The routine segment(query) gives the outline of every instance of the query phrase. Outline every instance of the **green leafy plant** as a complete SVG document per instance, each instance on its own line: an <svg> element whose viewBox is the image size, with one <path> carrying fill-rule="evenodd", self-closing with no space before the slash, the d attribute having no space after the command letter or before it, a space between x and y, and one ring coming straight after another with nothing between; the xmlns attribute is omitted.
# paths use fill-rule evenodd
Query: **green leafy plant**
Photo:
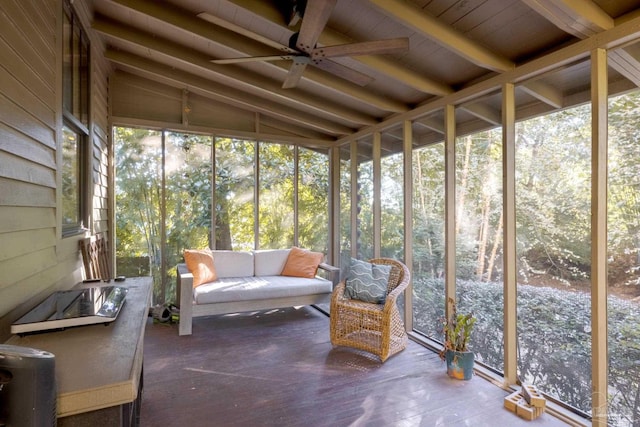
<svg viewBox="0 0 640 427"><path fill-rule="evenodd" d="M450 317L443 319L444 346L439 355L444 361L447 350L462 352L468 351L468 344L475 324L478 319L471 313L467 314L457 313L456 304L452 297L448 299L451 306Z"/></svg>

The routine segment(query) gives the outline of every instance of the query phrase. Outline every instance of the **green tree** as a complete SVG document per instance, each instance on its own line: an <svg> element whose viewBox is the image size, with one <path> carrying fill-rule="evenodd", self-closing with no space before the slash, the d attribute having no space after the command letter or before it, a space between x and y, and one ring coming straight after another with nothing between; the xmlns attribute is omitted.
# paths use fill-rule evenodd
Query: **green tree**
<svg viewBox="0 0 640 427"><path fill-rule="evenodd" d="M115 195L117 208L116 221L116 245L117 271L122 274L119 263L130 257L147 258L154 278L154 290L159 291L161 282L159 274L161 262L161 237L160 233L162 174L162 141L160 132L149 130L117 127L113 129L116 149L115 161L116 179Z"/></svg>

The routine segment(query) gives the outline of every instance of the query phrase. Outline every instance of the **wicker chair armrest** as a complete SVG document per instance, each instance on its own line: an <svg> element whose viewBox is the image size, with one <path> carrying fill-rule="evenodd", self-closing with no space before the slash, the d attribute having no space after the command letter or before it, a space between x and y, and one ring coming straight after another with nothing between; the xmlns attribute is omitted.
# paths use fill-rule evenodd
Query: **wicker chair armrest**
<svg viewBox="0 0 640 427"><path fill-rule="evenodd" d="M387 300L391 299L395 301L401 293L405 291L405 290L409 284L409 281L407 277L406 279L401 282L394 290L387 295Z"/></svg>
<svg viewBox="0 0 640 427"><path fill-rule="evenodd" d="M345 289L346 285L344 280L337 283L334 287L332 295L332 300L337 302L341 300L345 300L348 299L345 295Z"/></svg>
<svg viewBox="0 0 640 427"><path fill-rule="evenodd" d="M393 291L388 294L385 300L385 306L383 310L386 312L390 311L396 303L397 299L407 287L410 281L407 280L403 280Z"/></svg>
<svg viewBox="0 0 640 427"><path fill-rule="evenodd" d="M400 264L401 268L403 269L402 280L387 296L385 303L385 311L390 310L393 305L395 305L397 298L405 291L408 286L410 282L410 273L408 269L404 264Z"/></svg>

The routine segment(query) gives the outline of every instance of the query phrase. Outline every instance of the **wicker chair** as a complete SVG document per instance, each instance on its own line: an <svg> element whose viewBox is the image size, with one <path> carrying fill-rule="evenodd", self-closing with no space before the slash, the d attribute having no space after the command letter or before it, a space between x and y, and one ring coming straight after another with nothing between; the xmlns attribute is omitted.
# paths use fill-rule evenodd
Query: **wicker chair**
<svg viewBox="0 0 640 427"><path fill-rule="evenodd" d="M404 264L396 260L385 258L376 258L368 261L375 264L391 265L392 269L390 274L386 300L384 304L375 304L348 298L345 294L345 282L341 281L335 288L332 295L330 311L330 331L331 343L335 346L346 346L366 351L379 356L382 362L391 356L403 350L407 344L407 336L402 318L397 305L397 298L403 292L410 282L410 272Z"/></svg>

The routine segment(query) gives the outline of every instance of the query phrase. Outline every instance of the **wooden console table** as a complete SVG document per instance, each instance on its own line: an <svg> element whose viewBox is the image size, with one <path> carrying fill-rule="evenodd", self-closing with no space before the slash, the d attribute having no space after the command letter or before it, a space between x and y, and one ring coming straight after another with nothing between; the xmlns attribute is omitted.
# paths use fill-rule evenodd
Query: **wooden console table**
<svg viewBox="0 0 640 427"><path fill-rule="evenodd" d="M57 406L58 426L124 426L137 425L142 388L144 331L147 319L153 283L152 277L138 277L119 282L82 284L78 287L102 286L123 286L129 288L125 303L116 320L108 325L98 324L24 336L13 336L6 344L28 347L50 352L55 355L55 368L57 387Z"/></svg>

